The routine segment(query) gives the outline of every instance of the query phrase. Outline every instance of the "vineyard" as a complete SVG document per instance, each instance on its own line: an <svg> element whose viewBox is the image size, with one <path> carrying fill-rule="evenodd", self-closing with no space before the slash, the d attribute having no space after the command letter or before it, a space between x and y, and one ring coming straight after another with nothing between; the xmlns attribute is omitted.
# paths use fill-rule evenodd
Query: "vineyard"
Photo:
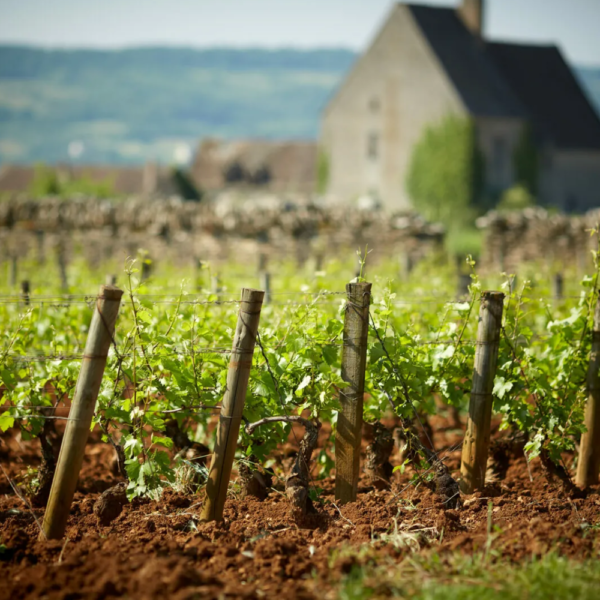
<svg viewBox="0 0 600 600"><path fill-rule="evenodd" d="M523 597L522 581L533 599L562 586L574 597L588 597L600 581L600 568L585 565L600 552L597 479L600 466L600 314L598 266L587 274L540 265L527 265L517 274L481 272L473 259L458 265L436 256L423 260L409 273L399 271L397 259L370 263L367 249L347 258L300 265L282 260L255 270L243 264L180 266L150 262L143 254L124 265L72 262L67 270L27 258L18 267L26 285L0 285L0 491L0 540L1 598L134 598L269 597L283 593L308 598L409 596L431 598L464 597L479 590L478 597ZM6 262L4 281L11 280Z"/></svg>

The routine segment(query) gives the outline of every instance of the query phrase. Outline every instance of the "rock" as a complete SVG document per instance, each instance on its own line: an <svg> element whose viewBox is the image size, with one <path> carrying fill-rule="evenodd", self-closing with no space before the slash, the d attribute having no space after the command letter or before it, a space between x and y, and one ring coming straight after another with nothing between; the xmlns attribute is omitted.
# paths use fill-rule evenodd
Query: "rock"
<svg viewBox="0 0 600 600"><path fill-rule="evenodd" d="M108 525L120 515L124 507L128 502L126 493L128 482L122 482L103 492L94 505L93 511L101 525Z"/></svg>

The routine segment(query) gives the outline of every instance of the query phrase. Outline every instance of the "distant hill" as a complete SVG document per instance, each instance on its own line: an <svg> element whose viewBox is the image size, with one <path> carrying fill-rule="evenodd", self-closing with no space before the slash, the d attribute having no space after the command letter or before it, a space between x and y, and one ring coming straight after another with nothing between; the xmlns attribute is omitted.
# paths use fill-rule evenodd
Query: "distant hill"
<svg viewBox="0 0 600 600"><path fill-rule="evenodd" d="M320 111L357 56L352 51L344 50L185 49L141 48L116 51L79 50L46 50L28 47L0 46L0 162L60 161L69 159L67 149L71 142L82 142L84 149L79 162L139 163L149 158L172 163L176 150L185 159L185 144L193 148L201 137L316 138ZM600 112L600 69L581 69L579 73Z"/></svg>
<svg viewBox="0 0 600 600"><path fill-rule="evenodd" d="M318 131L318 115L330 94L356 57L348 50L248 50L214 49L209 50L145 48L116 51L95 51L89 50L47 51L32 47L0 47L0 161L66 160L68 143L81 140L85 147L81 162L103 162L136 163L148 158L172 161L174 149L184 141L194 146L202 136L286 138L314 138Z"/></svg>

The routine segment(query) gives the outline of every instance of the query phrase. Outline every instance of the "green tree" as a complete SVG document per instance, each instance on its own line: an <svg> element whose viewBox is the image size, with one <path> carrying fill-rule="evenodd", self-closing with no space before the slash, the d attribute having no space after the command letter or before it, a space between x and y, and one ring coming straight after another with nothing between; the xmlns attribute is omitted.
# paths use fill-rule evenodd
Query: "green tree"
<svg viewBox="0 0 600 600"><path fill-rule="evenodd" d="M323 194L326 192L328 187L330 174L330 162L328 154L326 153L324 149L320 148L318 153L317 162L317 193Z"/></svg>
<svg viewBox="0 0 600 600"><path fill-rule="evenodd" d="M78 178L70 179L66 179L63 184L60 192L64 196L79 195L77 194L106 198L115 196L114 182L108 177L102 180L95 180L89 175L85 174Z"/></svg>
<svg viewBox="0 0 600 600"><path fill-rule="evenodd" d="M195 184L189 174L179 168L175 167L172 170L172 177L175 187L182 198L187 201L194 201L199 202L202 198L202 193Z"/></svg>
<svg viewBox="0 0 600 600"><path fill-rule="evenodd" d="M36 198L48 196L61 196L66 197L80 194L88 196L102 197L106 198L115 196L114 182L109 178L102 180L95 180L88 173L78 178L72 178L66 173L60 173L57 169L44 164L38 164L35 168L34 178L29 189L32 197Z"/></svg>
<svg viewBox="0 0 600 600"><path fill-rule="evenodd" d="M55 196L60 194L61 190L60 182L56 170L51 168L41 162L35 166L34 177L29 190L33 197Z"/></svg>
<svg viewBox="0 0 600 600"><path fill-rule="evenodd" d="M519 140L515 148L513 155L513 164L515 173L515 177L517 184L525 188L534 196L537 194L538 187L539 161L537 149L534 143L531 126L528 124L522 128Z"/></svg>
<svg viewBox="0 0 600 600"><path fill-rule="evenodd" d="M473 219L476 205L480 202L483 185L484 163L483 156L477 145L475 126L471 119L448 114L440 123L427 127L413 150L406 183L408 192L415 208L429 220L441 222L451 227L463 225Z"/></svg>

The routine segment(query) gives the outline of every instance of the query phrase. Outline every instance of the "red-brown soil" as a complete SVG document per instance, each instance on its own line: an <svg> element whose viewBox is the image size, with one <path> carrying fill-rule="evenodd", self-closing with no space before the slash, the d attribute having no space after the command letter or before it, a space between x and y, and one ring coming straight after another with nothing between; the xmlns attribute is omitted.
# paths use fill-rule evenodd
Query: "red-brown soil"
<svg viewBox="0 0 600 600"><path fill-rule="evenodd" d="M7 547L0 554L0 600L44 598L51 600L97 599L123 597L140 599L243 598L333 598L332 586L357 563L367 559L343 550L349 546L370 545L370 558L380 556L400 560L410 552L489 551L516 561L553 550L577 558L599 555L600 543L595 527L600 520L600 488L595 488L583 499L569 499L558 485L549 485L538 460L527 467L524 457L513 459L505 479L481 493L463 497L461 510L445 510L438 497L423 485L408 485L413 472L395 473L392 491L375 491L367 486L367 477L362 478L358 501L338 508L332 501L333 479L315 481L324 502L312 522L298 526L289 516L285 494L273 490L265 501L230 498L226 505L224 521L219 524L198 522L203 495L187 496L166 490L159 502L137 502L127 505L119 517L108 526L99 525L92 508L100 493L118 481L110 472L111 448L95 439L90 441L64 541L38 541L43 509L30 509L14 494L6 478L0 473L0 542ZM6 435L0 439L0 462L11 479L17 479L31 465L39 464L39 443L21 441L18 437ZM443 419L433 419L436 448L448 448L460 441L460 432L445 429ZM450 452L447 463L454 470L459 466L459 451ZM393 533L397 523L398 533L393 539L381 540L382 535ZM491 510L492 534L488 535Z"/></svg>

